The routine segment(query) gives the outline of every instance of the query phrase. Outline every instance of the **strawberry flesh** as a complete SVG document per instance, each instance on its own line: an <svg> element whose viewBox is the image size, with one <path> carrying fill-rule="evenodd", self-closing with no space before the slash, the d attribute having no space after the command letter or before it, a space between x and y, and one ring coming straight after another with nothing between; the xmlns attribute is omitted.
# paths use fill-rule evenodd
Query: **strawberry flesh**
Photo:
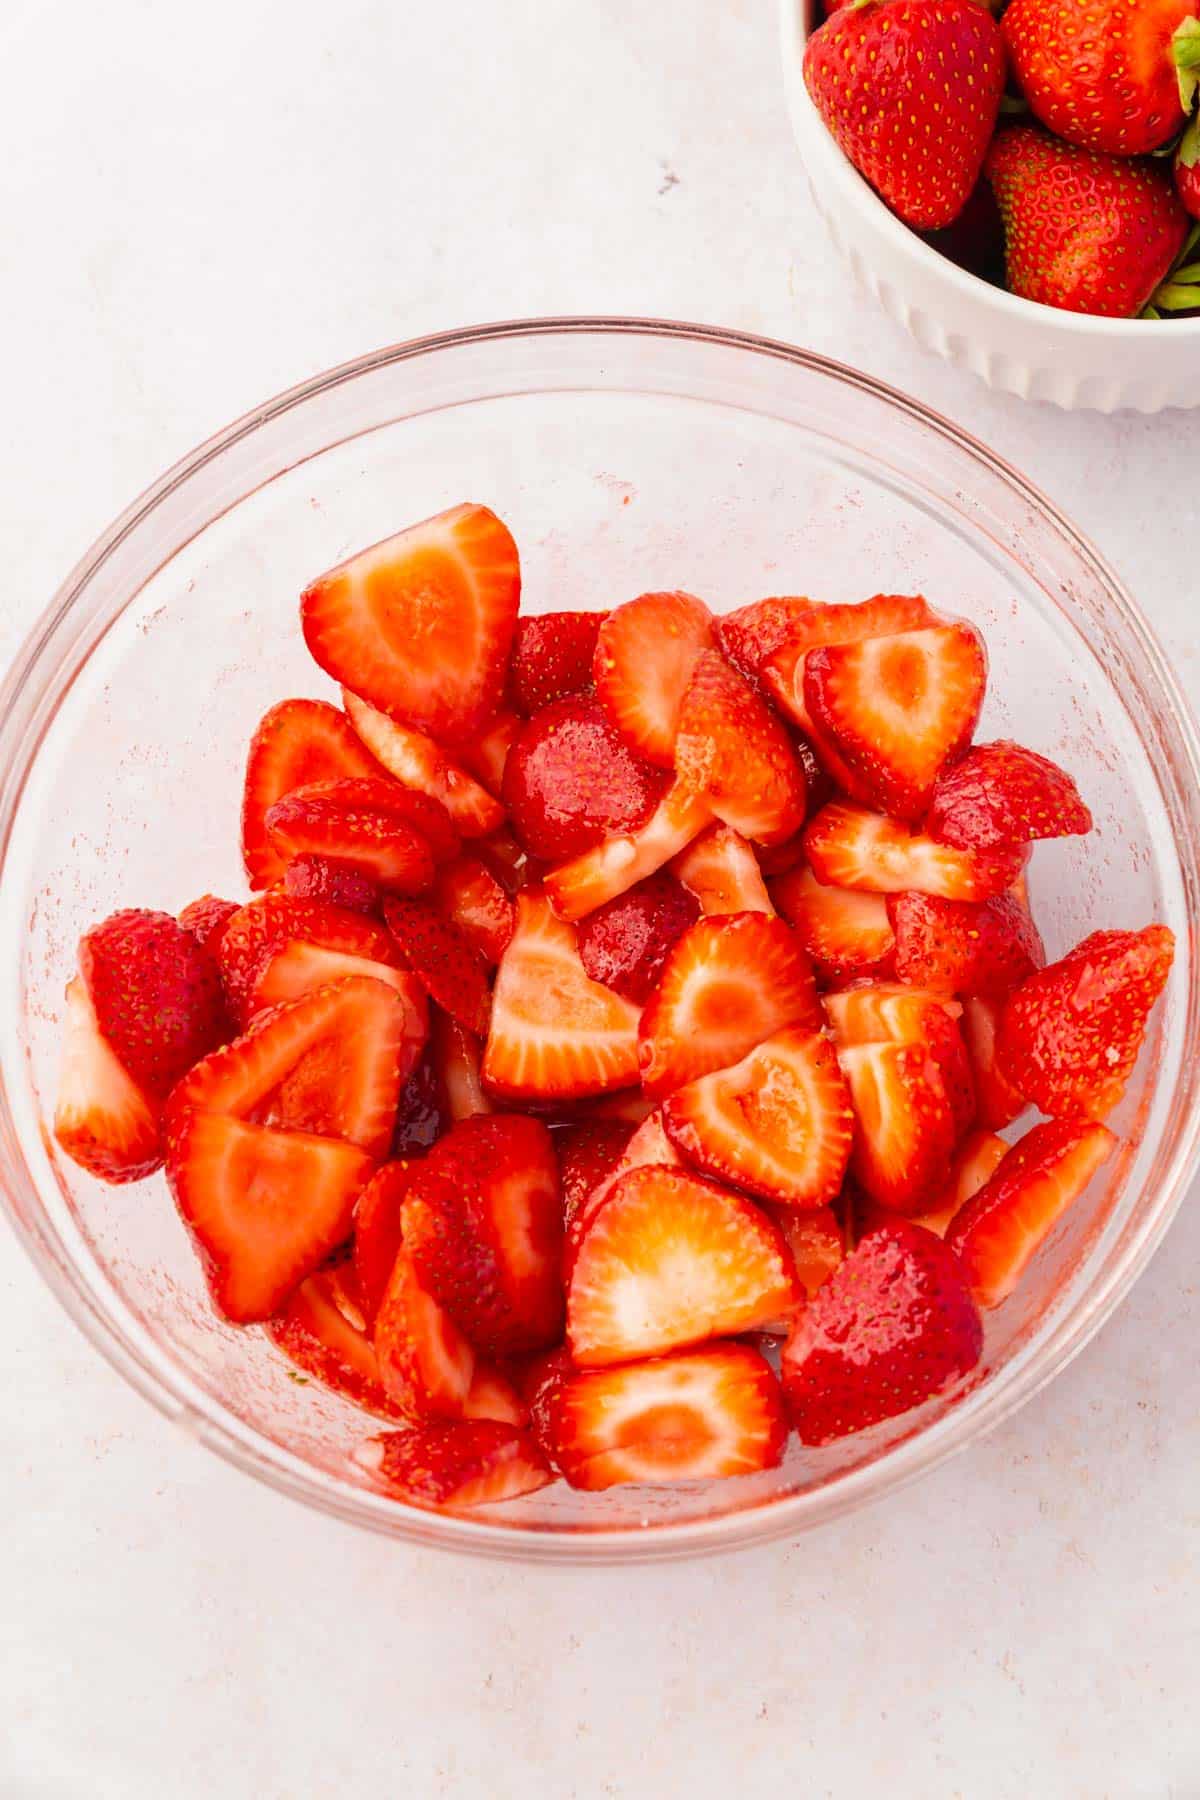
<svg viewBox="0 0 1200 1800"><path fill-rule="evenodd" d="M424 892L433 882L435 865L458 854L459 839L445 807L429 796L388 780L360 779L317 784L293 791L268 809L265 824L270 841L283 858L313 853L362 872L380 887L404 893Z"/></svg>
<svg viewBox="0 0 1200 1800"><path fill-rule="evenodd" d="M355 1460L377 1484L402 1501L427 1509L456 1511L505 1502L534 1492L552 1482L553 1474L529 1432L496 1421L474 1420L457 1424L428 1425L406 1432L380 1434L359 1448Z"/></svg>
<svg viewBox="0 0 1200 1800"><path fill-rule="evenodd" d="M714 816L747 838L766 844L778 844L792 837L803 822L807 803L805 775L785 729L750 685L715 650L703 652L696 660L679 712L674 755L678 777L707 804Z"/></svg>
<svg viewBox="0 0 1200 1800"><path fill-rule="evenodd" d="M346 689L342 699L352 727L376 761L405 788L423 793L444 808L463 839L482 837L502 826L505 814L499 802L426 733L399 723Z"/></svg>
<svg viewBox="0 0 1200 1800"><path fill-rule="evenodd" d="M413 1176L414 1162L395 1159L375 1172L359 1194L354 1211L353 1263L361 1313L368 1328L373 1328L402 1240L401 1207Z"/></svg>
<svg viewBox="0 0 1200 1800"><path fill-rule="evenodd" d="M381 1380L392 1404L414 1424L433 1418L462 1418L471 1390L476 1364L475 1350L421 1280L405 1243L396 1256L374 1324L374 1339Z"/></svg>
<svg viewBox="0 0 1200 1800"><path fill-rule="evenodd" d="M746 840L728 826L718 822L701 832L686 849L672 860L672 872L697 901L705 916L752 911L770 915L774 911L755 852Z"/></svg>
<svg viewBox="0 0 1200 1800"><path fill-rule="evenodd" d="M324 701L288 699L271 708L260 723L251 742L244 780L241 820L243 858L252 888L263 889L283 876L287 859L270 841L265 822L268 809L296 788L343 779L380 777L381 770L337 708Z"/></svg>
<svg viewBox="0 0 1200 1800"><path fill-rule="evenodd" d="M894 971L895 937L884 896L823 884L810 867L798 868L772 881L769 891L776 907L794 928L820 979L832 981Z"/></svg>
<svg viewBox="0 0 1200 1800"><path fill-rule="evenodd" d="M292 1363L308 1376L364 1408L388 1418L398 1414L382 1385L374 1346L363 1325L363 1317L352 1266L343 1262L310 1275L291 1295L281 1311L266 1323L267 1334Z"/></svg>
<svg viewBox="0 0 1200 1800"><path fill-rule="evenodd" d="M647 761L666 769L673 766L678 715L697 659L712 644L713 620L706 606L693 595L675 591L644 594L612 611L600 628L593 660L594 687L607 717L629 747Z"/></svg>
<svg viewBox="0 0 1200 1800"><path fill-rule="evenodd" d="M985 851L963 850L942 844L891 819L854 805L835 802L825 807L806 827L803 840L815 878L829 885L882 894L911 890L954 900L980 901L1009 888L1022 872L1029 855L1028 846L1004 846Z"/></svg>

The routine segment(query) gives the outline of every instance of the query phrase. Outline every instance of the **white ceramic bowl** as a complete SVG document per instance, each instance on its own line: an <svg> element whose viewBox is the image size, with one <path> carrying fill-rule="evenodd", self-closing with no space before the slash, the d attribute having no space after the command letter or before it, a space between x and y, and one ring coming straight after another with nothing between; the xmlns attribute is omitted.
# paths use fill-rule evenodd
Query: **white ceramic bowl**
<svg viewBox="0 0 1200 1800"><path fill-rule="evenodd" d="M859 282L922 346L979 375L990 387L1071 409L1090 408L1105 412L1126 408L1151 414L1171 405L1200 405L1200 318L1167 322L1107 319L1069 313L1017 298L959 268L896 218L840 150L810 101L801 75L805 42L818 21L816 0L779 0L782 61L790 116L816 204L837 247Z"/></svg>

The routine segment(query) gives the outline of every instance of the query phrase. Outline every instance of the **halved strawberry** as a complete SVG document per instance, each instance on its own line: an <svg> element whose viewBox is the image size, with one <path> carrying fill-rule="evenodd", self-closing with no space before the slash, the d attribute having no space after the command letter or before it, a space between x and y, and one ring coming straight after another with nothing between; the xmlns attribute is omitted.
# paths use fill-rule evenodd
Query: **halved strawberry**
<svg viewBox="0 0 1200 1800"><path fill-rule="evenodd" d="M223 900L209 893L186 905L178 916L178 922L196 941L202 948L215 958L223 934L234 914L240 910L241 903Z"/></svg>
<svg viewBox="0 0 1200 1800"><path fill-rule="evenodd" d="M467 1030L481 1036L487 1031L491 1004L486 965L463 931L426 901L388 898L384 904L385 920L406 966L417 975L432 999Z"/></svg>
<svg viewBox="0 0 1200 1800"><path fill-rule="evenodd" d="M218 966L190 932L169 914L130 908L113 915L83 934L78 949L78 973L89 995L99 1031L134 1084L152 1100L161 1100L181 1076L228 1034Z"/></svg>
<svg viewBox="0 0 1200 1800"><path fill-rule="evenodd" d="M431 1050L435 1069L445 1094L450 1120L457 1121L493 1112L492 1104L482 1087L482 1045L480 1039L440 1009L435 1009L431 1022Z"/></svg>
<svg viewBox="0 0 1200 1800"><path fill-rule="evenodd" d="M643 1013L639 1030L639 1061L644 1089L656 1098L716 1069L730 1067L767 1038L791 1026L816 1031L823 1022L810 965L794 933L783 921L752 912L702 918L678 939L664 967L659 988Z"/></svg>
<svg viewBox="0 0 1200 1800"><path fill-rule="evenodd" d="M958 622L847 644L834 644L809 651L805 657L804 698L818 754L825 748L835 751L840 783L853 798L899 819L917 821L928 812L935 782L946 763L959 755L970 742L983 701L987 668L983 641L972 626Z"/></svg>
<svg viewBox="0 0 1200 1800"><path fill-rule="evenodd" d="M315 660L333 679L395 718L448 742L467 740L486 726L500 703L519 604L520 574L517 548L505 525L484 506L464 504L443 512L357 554L310 585L301 597L301 620L306 643Z"/></svg>
<svg viewBox="0 0 1200 1800"><path fill-rule="evenodd" d="M589 914L578 927L579 956L588 975L638 1006L644 1004L658 983L663 965L675 941L698 917L701 910L696 899L672 876L661 870Z"/></svg>
<svg viewBox="0 0 1200 1800"><path fill-rule="evenodd" d="M380 1434L357 1449L354 1460L386 1491L413 1505L434 1510L460 1511L522 1497L547 1485L555 1478L534 1440L527 1431L493 1421L476 1420L455 1424L426 1426L406 1432Z"/></svg>
<svg viewBox="0 0 1200 1800"><path fill-rule="evenodd" d="M1052 1121L1035 1126L1003 1159L990 1178L959 1211L948 1229L946 1241L959 1257L977 1304L985 1309L998 1306L1011 1294L1030 1260L1066 1209L1075 1201L1118 1147L1118 1141L1104 1125Z"/></svg>
<svg viewBox="0 0 1200 1800"><path fill-rule="evenodd" d="M839 1050L866 1044L890 1043L923 1046L937 1064L953 1118L956 1137L971 1127L976 1117L976 1099L971 1065L958 1024L961 1009L957 1003L932 992L895 983L867 982L825 996L823 1004Z"/></svg>
<svg viewBox="0 0 1200 1800"><path fill-rule="evenodd" d="M503 709L483 732L456 747L456 753L464 766L495 797L501 797L508 756L522 728L522 720L516 713Z"/></svg>
<svg viewBox="0 0 1200 1800"><path fill-rule="evenodd" d="M774 904L795 929L819 976L827 980L890 972L894 967L895 939L884 896L825 884L806 866L776 878L768 889Z"/></svg>
<svg viewBox="0 0 1200 1800"><path fill-rule="evenodd" d="M1006 890L1022 871L1029 854L1028 847L1002 847L986 851L959 850L942 844L889 818L854 805L834 801L823 809L805 827L805 847L816 879L829 885L876 893L920 892L958 901L980 901Z"/></svg>
<svg viewBox="0 0 1200 1800"><path fill-rule="evenodd" d="M266 812L279 800L299 787L348 778L379 777L381 769L364 747L339 710L325 701L289 698L268 710L252 738L245 774L241 816L242 855L252 888L263 889L283 876L287 859L270 842L265 825Z"/></svg>
<svg viewBox="0 0 1200 1800"><path fill-rule="evenodd" d="M990 1178L1010 1147L1004 1139L987 1130L975 1130L965 1135L955 1152L944 1182L913 1222L945 1238L950 1223L965 1204ZM854 1222L860 1236L873 1226L895 1216L860 1193L855 1193Z"/></svg>
<svg viewBox="0 0 1200 1800"><path fill-rule="evenodd" d="M171 1115L166 1138L167 1175L178 1209L198 1248L214 1304L223 1316L236 1324L263 1321L277 1313L286 1299L349 1236L356 1197L374 1167L371 1157L351 1143L296 1130L279 1130L222 1113L187 1110Z"/></svg>
<svg viewBox="0 0 1200 1800"><path fill-rule="evenodd" d="M321 903L369 916L378 916L381 897L378 884L360 870L319 855L302 854L289 862L282 878L281 891L290 898Z"/></svg>
<svg viewBox="0 0 1200 1800"><path fill-rule="evenodd" d="M597 1212L622 1177L633 1169L646 1167L683 1168L685 1164L664 1130L662 1112L659 1108L640 1123L613 1167L603 1175L567 1214L566 1265L568 1269L573 1256Z"/></svg>
<svg viewBox="0 0 1200 1800"><path fill-rule="evenodd" d="M834 644L848 644L914 630L937 622L923 597L880 594L858 603L825 604L813 601L796 601L786 617L787 631L780 617L778 641L769 647L757 670L765 688L788 717L807 731L811 726L804 698L804 664L808 651Z"/></svg>
<svg viewBox="0 0 1200 1800"><path fill-rule="evenodd" d="M584 691L593 685L593 661L597 637L606 614L595 612L566 612L526 616L517 621L510 671L510 690L517 709L527 718L555 700Z"/></svg>
<svg viewBox="0 0 1200 1800"><path fill-rule="evenodd" d="M774 911L755 853L747 841L728 826L718 822L703 830L671 863L672 873L696 899L704 915L757 912L771 916Z"/></svg>
<svg viewBox="0 0 1200 1800"><path fill-rule="evenodd" d="M625 741L645 760L666 768L672 767L679 711L697 659L713 642L713 618L704 603L690 594L674 591L648 593L613 610L601 626L594 655L593 672L597 694L609 719Z"/></svg>
<svg viewBox="0 0 1200 1800"><path fill-rule="evenodd" d="M638 1009L588 977L579 958L575 928L557 918L543 895L529 891L518 898L516 929L498 969L483 1067L484 1083L494 1095L513 1100L567 1100L636 1084L638 1068Z"/></svg>
<svg viewBox="0 0 1200 1800"><path fill-rule="evenodd" d="M726 1181L764 1199L810 1209L828 1203L840 1190L850 1154L854 1125L849 1096L832 1043L824 1035L802 1028L779 1033L756 1047L735 1066L719 1069L674 1091L661 1108L665 1132L685 1161L712 1177Z"/></svg>
<svg viewBox="0 0 1200 1800"><path fill-rule="evenodd" d="M432 1417L461 1418L471 1390L476 1362L475 1350L448 1314L421 1281L406 1243L399 1249L375 1320L374 1339L381 1380L392 1404L414 1422Z"/></svg>
<svg viewBox="0 0 1200 1800"><path fill-rule="evenodd" d="M62 1056L53 1133L63 1150L81 1167L111 1183L135 1181L154 1172L162 1160L159 1126L159 1105L139 1088L126 1071L98 1027L92 1003L82 979L76 976L67 984Z"/></svg>
<svg viewBox="0 0 1200 1800"><path fill-rule="evenodd" d="M266 1323L267 1335L298 1369L362 1407L386 1417L398 1416L383 1387L374 1346L365 1329L351 1266L343 1263L314 1272L289 1297L282 1310Z"/></svg>
<svg viewBox="0 0 1200 1800"><path fill-rule="evenodd" d="M382 982L401 996L411 1014L405 1035L422 1042L428 1031L428 1010L424 986L414 974L393 964L399 961L398 955L389 955L387 962L354 956L297 939L282 944L268 952L246 996L245 1013L250 1020L265 1008L295 999L347 976L366 976Z"/></svg>
<svg viewBox="0 0 1200 1800"><path fill-rule="evenodd" d="M798 1316L781 1358L783 1388L794 1427L803 1444L823 1445L903 1413L944 1392L978 1363L982 1348L982 1326L955 1254L935 1235L908 1221L894 1220L872 1228Z"/></svg>
<svg viewBox="0 0 1200 1800"><path fill-rule="evenodd" d="M1027 977L1009 997L1003 1011L997 1045L999 1066L1006 1079L1044 1113L1059 1118L1103 1118L1118 1104L1142 1046L1149 1015L1167 980L1174 954L1174 936L1168 928L1154 924L1137 931L1099 931L1090 935L1058 962Z"/></svg>
<svg viewBox="0 0 1200 1800"><path fill-rule="evenodd" d="M827 610L804 596L773 596L743 606L714 619L715 636L719 647L731 664L750 680L757 681L764 664L799 633L815 610Z"/></svg>
<svg viewBox="0 0 1200 1800"><path fill-rule="evenodd" d="M462 839L482 837L502 826L505 814L499 802L426 733L396 721L348 690L343 690L343 703L352 728L379 764L407 788L425 793L445 809Z"/></svg>
<svg viewBox="0 0 1200 1800"><path fill-rule="evenodd" d="M375 1172L359 1194L354 1211L353 1263L362 1314L367 1327L372 1330L402 1241L401 1208L416 1167L415 1160L401 1159L387 1163Z"/></svg>
<svg viewBox="0 0 1200 1800"><path fill-rule="evenodd" d="M552 1460L573 1487L597 1491L623 1482L647 1484L731 1477L775 1467L782 1459L788 1433L786 1414L776 1376L758 1352L748 1346L731 1344L700 1351L682 1351L666 1357L578 1373L555 1384L546 1398L546 1436Z"/></svg>
<svg viewBox="0 0 1200 1800"><path fill-rule="evenodd" d="M575 922L659 870L681 852L712 819L707 806L678 781L666 793L647 822L637 830L610 836L591 850L547 872L544 888L559 916Z"/></svg>
<svg viewBox="0 0 1200 1800"><path fill-rule="evenodd" d="M697 658L678 713L674 755L676 772L689 788L701 796L715 817L746 837L767 844L778 844L792 837L804 821L807 802L805 775L784 727L745 680L733 670L718 651L710 649Z"/></svg>
<svg viewBox="0 0 1200 1800"><path fill-rule="evenodd" d="M943 771L935 784L925 830L938 840L965 848L987 849L1002 844L1027 843L1034 840L1089 833L1093 821L1072 777L1050 760L1011 741L1003 740L971 748L961 759Z"/></svg>
<svg viewBox="0 0 1200 1800"><path fill-rule="evenodd" d="M383 888L403 893L419 893L431 887L436 864L457 855L460 841L445 809L438 801L392 781L370 779L321 783L295 790L269 808L265 822L270 841L283 858L315 853L360 871Z"/></svg>
<svg viewBox="0 0 1200 1800"><path fill-rule="evenodd" d="M296 899L276 888L242 907L229 922L220 939L217 954L228 1009L236 1024L245 1025L256 1008L255 986L264 967L277 952L292 944L302 943L375 965L397 965L400 961L393 941L382 925L355 912L313 900Z"/></svg>
<svg viewBox="0 0 1200 1800"><path fill-rule="evenodd" d="M597 1120L568 1127L555 1135L555 1146L559 1160L563 1203L564 1223L568 1227L595 1189L612 1174L617 1167L636 1132L634 1127L621 1121Z"/></svg>
<svg viewBox="0 0 1200 1800"><path fill-rule="evenodd" d="M922 1044L878 1042L841 1049L839 1058L850 1092L857 1123L850 1167L859 1184L869 1196L890 1211L911 1214L924 1212L943 1179L960 1131L938 1056Z"/></svg>
<svg viewBox="0 0 1200 1800"><path fill-rule="evenodd" d="M977 1102L976 1118L979 1125L993 1131L999 1131L1019 1117L1027 1108L1027 1101L1007 1079L998 1062L996 1046L1002 1003L977 996L964 998L961 1028L972 1069Z"/></svg>
<svg viewBox="0 0 1200 1800"><path fill-rule="evenodd" d="M958 901L907 891L889 898L888 909L896 940L896 972L901 981L947 993L1000 997L1045 963L1045 954L1040 935L1027 909L1010 893L996 894L981 902Z"/></svg>
<svg viewBox="0 0 1200 1800"><path fill-rule="evenodd" d="M480 857L464 855L443 866L438 872L433 891L434 901L488 963L497 964L511 938L515 920L515 911L509 894L489 864Z"/></svg>
<svg viewBox="0 0 1200 1800"><path fill-rule="evenodd" d="M651 1167L624 1174L597 1213L573 1258L567 1297L567 1339L579 1367L622 1362L754 1328L796 1304L798 1289L790 1254L776 1227L744 1197L683 1171Z"/></svg>
<svg viewBox="0 0 1200 1800"><path fill-rule="evenodd" d="M662 796L667 778L628 747L604 714L594 694L569 696L542 709L522 729L507 758L502 793L517 837L530 855L553 861L586 853L612 833L634 833L648 822Z"/></svg>

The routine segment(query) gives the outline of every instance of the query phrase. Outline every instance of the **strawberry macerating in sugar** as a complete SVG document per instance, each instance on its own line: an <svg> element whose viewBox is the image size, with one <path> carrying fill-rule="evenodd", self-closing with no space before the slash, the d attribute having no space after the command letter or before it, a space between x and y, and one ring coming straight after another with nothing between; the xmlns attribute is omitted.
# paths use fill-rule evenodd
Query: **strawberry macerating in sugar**
<svg viewBox="0 0 1200 1800"><path fill-rule="evenodd" d="M68 993L56 1140L83 1169L109 1182L142 1180L161 1167L223 1321L265 1331L275 1352L363 1412L353 1475L408 1504L457 1510L519 1498L561 1478L578 1489L736 1477L778 1466L792 1441L820 1447L958 1391L981 1363L985 1315L1019 1288L1060 1219L1120 1148L1111 1126L1172 963L1172 934L1160 923L1115 920L1048 964L1025 879L1037 840L1089 833L1093 819L1072 777L1033 746L975 739L987 692L986 646L946 596L875 595L850 604L774 595L719 618L686 591L649 591L598 613L521 614L517 545L488 508L464 504L362 552L313 582L300 601L305 641L342 702L287 697L268 707L249 747L243 794L229 797L251 897L199 896L179 914L127 909L84 931ZM895 0L896 29L923 5L976 56L981 100L996 86L995 25L971 0ZM909 204L923 183L916 164L904 174Z"/></svg>

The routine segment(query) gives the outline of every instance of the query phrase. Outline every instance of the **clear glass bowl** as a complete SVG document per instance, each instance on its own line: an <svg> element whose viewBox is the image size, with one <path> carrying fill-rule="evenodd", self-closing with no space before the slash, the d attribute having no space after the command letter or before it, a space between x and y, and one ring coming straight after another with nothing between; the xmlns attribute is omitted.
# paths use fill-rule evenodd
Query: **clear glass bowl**
<svg viewBox="0 0 1200 1800"><path fill-rule="evenodd" d="M184 460L117 521L66 582L12 668L0 699L0 1168L15 1228L71 1315L142 1394L233 1463L315 1508L399 1538L490 1555L604 1562L682 1555L800 1532L915 1477L995 1424L1060 1369L1116 1305L1164 1235L1197 1156L1200 1008L1189 922L1197 915L1197 738L1183 699L1140 612L1098 556L1029 484L952 426L875 382L783 345L706 328L631 320L553 320L481 328L400 345L322 376L265 405ZM607 607L646 589L683 586L723 609L775 591L851 601L877 590L917 590L986 631L993 675L982 735L1012 734L1075 769L1098 819L1095 836L1038 848L1031 885L1051 956L1095 927L1163 920L1178 934L1177 968L1116 1124L1131 1146L1074 1212L1011 1301L989 1318L984 1364L962 1392L824 1452L793 1448L778 1472L721 1484L579 1496L564 1486L462 1519L404 1508L366 1489L347 1452L372 1424L316 1385L298 1386L263 1334L217 1321L161 1176L125 1189L99 1185L57 1154L49 1134L64 988L80 928L122 904L179 907L202 891L243 892L235 825L244 747L260 714L281 695L328 691L300 641L296 601L305 580L359 546L465 497L488 502L509 522L521 547L527 608Z"/></svg>

